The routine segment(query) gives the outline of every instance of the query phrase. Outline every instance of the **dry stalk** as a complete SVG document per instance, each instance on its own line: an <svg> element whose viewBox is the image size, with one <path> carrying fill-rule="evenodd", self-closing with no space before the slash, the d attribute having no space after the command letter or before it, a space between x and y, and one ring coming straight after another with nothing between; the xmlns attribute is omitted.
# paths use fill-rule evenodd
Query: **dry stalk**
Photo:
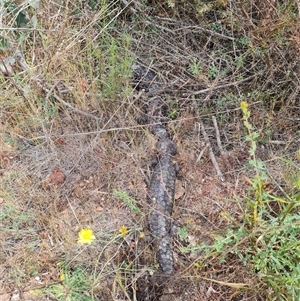
<svg viewBox="0 0 300 301"><path fill-rule="evenodd" d="M221 142L219 129L217 123L216 117L214 116L212 116L213 123L215 128L216 134L217 143L220 151L221 155L225 155L224 154L223 148Z"/></svg>
<svg viewBox="0 0 300 301"><path fill-rule="evenodd" d="M214 154L210 143L209 138L206 132L203 124L202 121L200 121L199 126L199 132L201 129L202 134L207 145L208 145L209 155L212 162L216 171L218 178L223 182L225 181L224 177L220 169Z"/></svg>

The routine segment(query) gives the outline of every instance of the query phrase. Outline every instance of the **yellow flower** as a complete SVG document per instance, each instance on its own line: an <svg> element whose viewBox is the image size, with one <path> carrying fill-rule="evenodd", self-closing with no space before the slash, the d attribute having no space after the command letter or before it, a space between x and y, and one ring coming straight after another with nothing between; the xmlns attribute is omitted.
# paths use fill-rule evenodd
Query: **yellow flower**
<svg viewBox="0 0 300 301"><path fill-rule="evenodd" d="M59 278L60 278L60 281L64 281L65 279L65 275L62 271Z"/></svg>
<svg viewBox="0 0 300 301"><path fill-rule="evenodd" d="M91 229L88 229L84 228L86 229L81 229L78 234L78 243L82 245L87 244L91 244L96 237Z"/></svg>
<svg viewBox="0 0 300 301"><path fill-rule="evenodd" d="M243 113L245 113L247 111L248 107L248 103L246 101L242 101L240 104L240 107Z"/></svg>
<svg viewBox="0 0 300 301"><path fill-rule="evenodd" d="M119 229L119 232L123 237L126 236L126 235L128 231L127 227L123 226Z"/></svg>

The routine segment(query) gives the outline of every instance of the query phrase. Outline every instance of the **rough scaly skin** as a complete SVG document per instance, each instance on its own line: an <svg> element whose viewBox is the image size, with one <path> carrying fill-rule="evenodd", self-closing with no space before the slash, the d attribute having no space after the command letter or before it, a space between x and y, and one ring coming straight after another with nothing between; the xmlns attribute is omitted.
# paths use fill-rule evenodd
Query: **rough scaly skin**
<svg viewBox="0 0 300 301"><path fill-rule="evenodd" d="M176 153L176 148L174 143L169 139L166 127L167 120L165 116L166 108L164 101L157 95L157 91L160 87L160 83L155 74L147 68L142 66L136 65L134 68L134 77L139 87L147 89L150 98L148 104L148 116L151 131L158 140L156 147L157 153L157 163L153 171L150 183L149 192L149 201L151 205L151 211L149 219L150 230L153 237L154 245L158 262L162 271L166 275L172 275L174 268L174 263L171 245L171 237L170 233L171 227L171 214L172 216L177 166L173 158Z"/></svg>
<svg viewBox="0 0 300 301"><path fill-rule="evenodd" d="M175 147L171 141L167 141L169 151L172 151L172 154L169 152L165 152L158 158L158 162L154 169L150 184L150 200L152 204L152 207L149 220L150 230L154 238L154 243L157 250L157 257L161 270L166 274L172 274L174 265L170 239L171 221L171 217L173 209L173 204L177 166L173 158L173 154L175 154ZM160 150L159 147L162 143L158 143L158 151Z"/></svg>

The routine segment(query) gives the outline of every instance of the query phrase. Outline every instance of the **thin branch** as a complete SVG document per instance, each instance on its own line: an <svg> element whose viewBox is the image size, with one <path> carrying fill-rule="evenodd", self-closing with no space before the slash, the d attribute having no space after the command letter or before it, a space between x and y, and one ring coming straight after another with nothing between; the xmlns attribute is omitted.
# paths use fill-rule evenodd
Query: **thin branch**
<svg viewBox="0 0 300 301"><path fill-rule="evenodd" d="M223 148L221 142L219 129L217 123L216 117L213 114L212 118L216 133L217 142L221 155L225 155L224 154Z"/></svg>
<svg viewBox="0 0 300 301"><path fill-rule="evenodd" d="M209 144L207 143L200 153L196 161L197 164L201 159L204 153L207 149L209 146Z"/></svg>
<svg viewBox="0 0 300 301"><path fill-rule="evenodd" d="M216 171L217 175L220 180L224 182L225 180L223 175L219 167L215 157L210 143L209 138L205 130L203 123L202 124L201 120L199 126L201 127L201 131L205 141L209 146L208 148L209 150L209 155L212 162Z"/></svg>

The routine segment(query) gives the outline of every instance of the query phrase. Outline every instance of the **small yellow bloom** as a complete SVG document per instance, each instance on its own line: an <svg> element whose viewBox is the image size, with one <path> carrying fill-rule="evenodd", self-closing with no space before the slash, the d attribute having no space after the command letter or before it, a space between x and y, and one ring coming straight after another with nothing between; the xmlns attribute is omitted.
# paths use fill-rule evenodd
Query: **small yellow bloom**
<svg viewBox="0 0 300 301"><path fill-rule="evenodd" d="M62 271L59 278L60 278L60 281L64 281L65 279L65 275Z"/></svg>
<svg viewBox="0 0 300 301"><path fill-rule="evenodd" d="M78 243L82 245L87 244L91 244L96 237L91 229L85 229L87 228L80 230L78 234Z"/></svg>
<svg viewBox="0 0 300 301"><path fill-rule="evenodd" d="M245 113L247 111L248 107L248 103L246 101L242 101L240 104L240 107L243 113Z"/></svg>
<svg viewBox="0 0 300 301"><path fill-rule="evenodd" d="M119 229L119 232L123 237L126 236L126 235L128 231L127 227L123 226Z"/></svg>
<svg viewBox="0 0 300 301"><path fill-rule="evenodd" d="M59 267L63 266L64 262L63 261L59 261L58 263L57 261L57 266Z"/></svg>

